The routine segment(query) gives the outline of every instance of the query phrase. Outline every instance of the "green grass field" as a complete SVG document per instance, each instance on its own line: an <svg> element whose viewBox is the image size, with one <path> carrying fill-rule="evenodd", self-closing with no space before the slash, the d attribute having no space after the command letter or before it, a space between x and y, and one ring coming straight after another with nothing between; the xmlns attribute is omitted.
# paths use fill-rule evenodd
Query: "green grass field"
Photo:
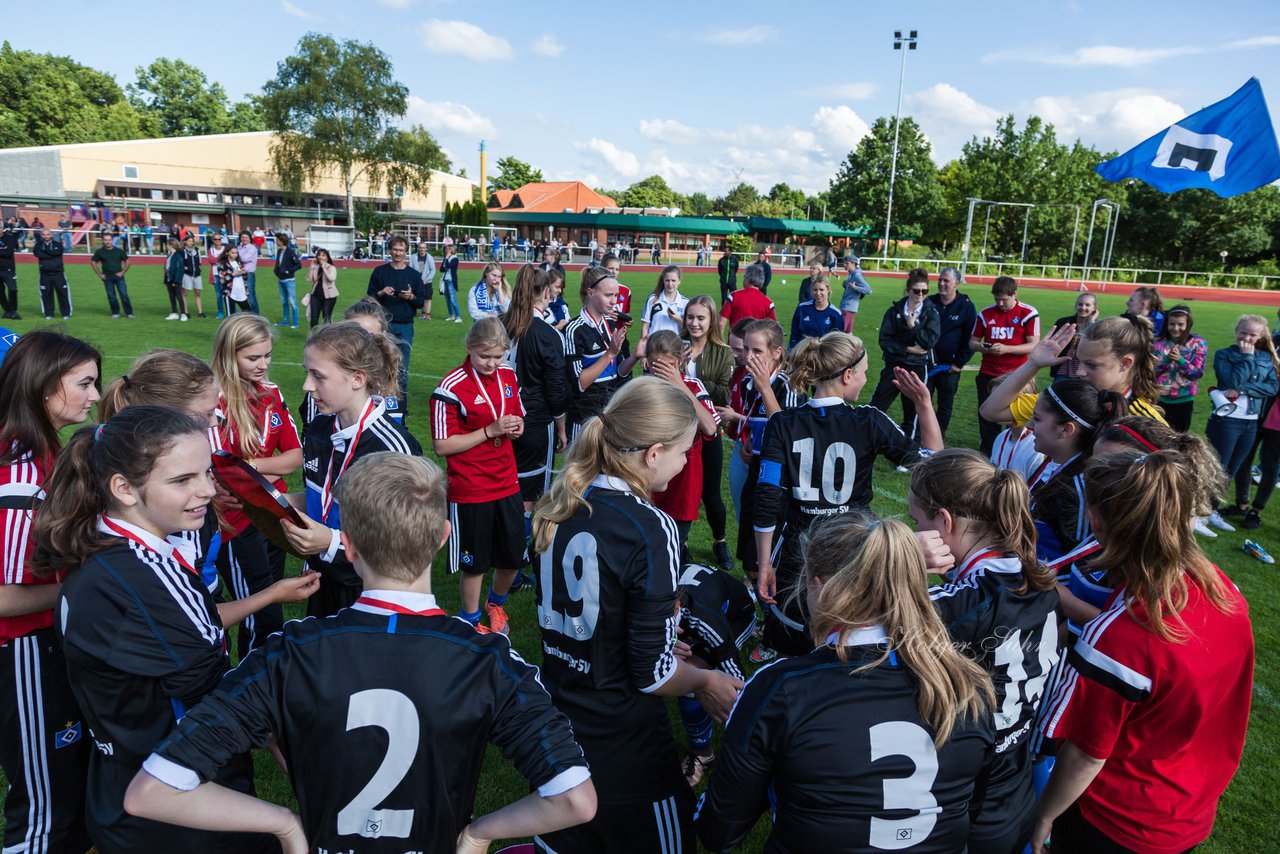
<svg viewBox="0 0 1280 854"><path fill-rule="evenodd" d="M1275 793L1280 790L1280 765L1273 760L1280 747L1280 667L1264 651L1275 647L1280 605L1280 566L1267 566L1241 553L1242 531L1200 541L1207 552L1233 579L1249 600L1259 655L1250 732L1241 769L1221 803L1215 833L1200 850L1213 854L1263 849L1274 835ZM104 382L125 372L136 357L153 347L176 347L208 359L216 322L213 318L185 323L163 321L168 309L159 267L137 267L128 277L137 319L110 319L102 287L87 265L68 268L76 314L64 328L96 344L104 354ZM441 376L461 362L466 325L437 321L418 323L410 377L410 429L428 449L427 398ZM281 329L270 374L295 410L301 396L304 330ZM902 279L870 277L876 293L863 301L856 332L869 339L871 384L863 396L868 400L881 364L874 331L888 304L902 294ZM493 750L489 751L476 805L477 813L492 810L526 793L525 781ZM1208 340L1211 350L1231 343L1234 323L1239 314L1254 311L1270 318L1271 309L1193 301L1196 331ZM534 663L541 662L532 594L518 593L509 604L512 643ZM974 385L968 374L962 381L948 440L949 445L976 447L978 442ZM877 466L874 509L881 514L904 516L908 478L882 463ZM4 323L19 333L44 324L39 312L34 264L18 264L22 320ZM1049 321L1072 313L1074 291L1026 289L1020 295ZM259 794L279 803L292 802L287 780L267 755L258 755ZM769 290L787 327L796 302L799 271L778 272ZM457 612L458 583L448 575L442 553L433 565L433 583L443 607ZM345 268L339 273L340 309L364 294L367 272ZM265 314L278 321L280 312L273 276L259 276L258 296ZM714 273L689 273L682 287L682 293L720 295ZM622 279L632 288L634 307L638 312L657 275L624 272ZM1279 528L1272 510L1252 537L1280 555ZM693 528L690 545L695 559L711 562L709 529L701 522ZM1119 314L1124 308L1124 297L1100 294L1099 307L1103 315ZM759 824L744 850L759 851L767 832L767 818ZM986 287L964 287L980 308L991 302ZM1195 429L1202 431L1208 415L1207 395L1202 393ZM571 273L568 299L576 311L577 273ZM437 319L447 313L438 297L432 311ZM464 282L479 274L464 272Z"/></svg>

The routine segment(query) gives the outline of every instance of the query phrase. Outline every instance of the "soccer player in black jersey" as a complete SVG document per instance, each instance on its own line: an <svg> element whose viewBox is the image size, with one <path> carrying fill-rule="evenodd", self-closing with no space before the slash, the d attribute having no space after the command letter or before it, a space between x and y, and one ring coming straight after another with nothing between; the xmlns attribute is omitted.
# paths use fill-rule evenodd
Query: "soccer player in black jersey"
<svg viewBox="0 0 1280 854"><path fill-rule="evenodd" d="M215 686L229 666L223 620L194 563L194 549L171 532L198 530L204 523L214 495L206 427L182 411L134 405L101 426L79 430L61 454L46 488L47 497L35 522L37 570L66 573L55 610L71 683L96 750L91 751L85 803L86 822L98 852L267 852L277 848L270 836L213 834L189 831L129 816L123 809L124 792L141 762L180 718ZM245 792L253 792L253 765L247 751L234 755L218 775L223 785Z"/></svg>
<svg viewBox="0 0 1280 854"><path fill-rule="evenodd" d="M681 640L691 648L687 662L703 667L720 670L740 680L745 678L739 652L751 636L757 621L756 604L751 590L725 571L701 564L687 564L683 569L678 584ZM694 696L682 696L677 701L690 748L681 768L691 788L696 788L716 757L712 748L713 721Z"/></svg>
<svg viewBox="0 0 1280 854"><path fill-rule="evenodd" d="M501 319L513 344L506 361L516 370L524 412L524 433L513 440L526 519L530 519L534 502L550 487L554 454L567 445L565 414L569 399L564 340L554 327L544 319L544 313L552 298L552 275L526 263L519 271L510 308Z"/></svg>
<svg viewBox="0 0 1280 854"><path fill-rule="evenodd" d="M757 591L766 608L764 648L788 655L803 654L812 648L802 602L794 595L802 564L801 541L813 521L871 505L874 460L881 454L897 465L911 465L920 460L922 454L942 449L942 438L925 384L910 370L898 371L894 382L918 412L919 434L924 451L883 412L873 406L853 406L867 381L866 351L860 339L843 332L831 332L820 338L804 339L790 356L790 382L796 390L814 387L814 396L807 404L772 414L765 429L756 494L754 530L760 569Z"/></svg>
<svg viewBox="0 0 1280 854"><path fill-rule="evenodd" d="M1031 729L1047 678L1058 658L1059 597L1054 574L1035 558L1036 531L1025 483L1017 473L999 469L972 449L953 449L938 453L914 467L908 506L919 530L936 532L955 558L955 568L946 574L946 582L928 592L959 649L991 675L997 697L994 711L995 755L982 780L983 799L974 804L968 847L970 854L1019 854L1031 835L1035 799L1029 746Z"/></svg>
<svg viewBox="0 0 1280 854"><path fill-rule="evenodd" d="M600 804L596 818L587 825L538 837L543 850L563 854L608 852L691 854L695 847L691 826L693 796L683 776L663 697L693 694L713 718L724 719L741 683L726 673L694 667L676 656L676 587L680 564L676 523L647 500L651 492L661 491L682 468L695 436L696 416L688 393L661 379L642 377L629 383L615 395L601 417L589 420L570 449L564 470L535 508L534 526L537 574L537 613L543 644L542 679L558 708L568 716L592 770Z"/></svg>
<svg viewBox="0 0 1280 854"><path fill-rule="evenodd" d="M643 337L637 347L636 353L632 355L626 335L630 323L618 321L618 301L619 283L603 266L583 270L580 292L582 311L566 328L564 334L570 393L567 415L568 437L572 442L588 419L601 413L613 395L629 375L637 360L643 357Z"/></svg>
<svg viewBox="0 0 1280 854"><path fill-rule="evenodd" d="M303 438L305 493L289 493L291 503L306 514L303 528L281 522L295 552L307 556L307 568L321 574L321 589L308 603L309 616L328 616L351 604L360 593L360 581L342 548L340 511L333 488L353 462L365 454L386 451L421 456L419 442L402 426L389 417L385 404L396 388L400 351L385 335L372 334L356 323L345 322L318 327L309 334L303 356L308 375L303 387L324 413L310 424Z"/></svg>
<svg viewBox="0 0 1280 854"><path fill-rule="evenodd" d="M969 808L978 776L992 751L992 690L985 672L953 647L940 618L927 599L925 561L909 529L898 521L848 513L815 524L806 553L804 588L816 649L802 656L780 660L756 672L746 685L728 721L719 756L696 818L699 839L715 852L734 850L771 804L775 817L764 852L866 852L906 849L917 854L953 854L964 850L969 831Z"/></svg>
<svg viewBox="0 0 1280 854"><path fill-rule="evenodd" d="M403 454L380 453L362 457L336 487L343 509L345 550L366 586L356 604L333 617L289 623L231 673L146 760L128 792L129 811L186 826L271 832L281 838L287 851L487 851L489 840L533 835L591 819L596 804L590 774L567 719L555 709L532 668L497 634L483 635L439 609L431 592L431 559L447 536L444 477L433 463ZM220 766L239 751L274 737L286 760L302 816L216 785ZM492 740L527 778L536 792L489 815L471 819L485 745Z"/></svg>

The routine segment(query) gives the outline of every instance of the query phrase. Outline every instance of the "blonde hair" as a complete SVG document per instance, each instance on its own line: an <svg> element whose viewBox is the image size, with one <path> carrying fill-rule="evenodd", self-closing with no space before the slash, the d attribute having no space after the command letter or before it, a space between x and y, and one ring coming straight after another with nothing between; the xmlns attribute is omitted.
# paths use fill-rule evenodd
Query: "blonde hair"
<svg viewBox="0 0 1280 854"><path fill-rule="evenodd" d="M135 361L128 373L112 381L103 392L98 405L98 419L102 424L127 407L142 405L163 406L182 409L214 385L214 371L200 359L188 353L174 349L157 349L144 354Z"/></svg>
<svg viewBox="0 0 1280 854"><path fill-rule="evenodd" d="M1132 356L1134 360L1129 382L1133 397L1154 405L1158 398L1155 376L1154 326L1149 318L1129 315L1101 319L1092 323L1080 333L1081 340L1104 342L1110 353L1121 359L1125 356Z"/></svg>
<svg viewBox="0 0 1280 854"><path fill-rule="evenodd" d="M799 391L804 391L821 383L838 378L845 370L855 366L866 356L865 346L860 339L845 332L832 331L819 338L807 338L798 343L790 355L788 375L792 387Z"/></svg>
<svg viewBox="0 0 1280 854"><path fill-rule="evenodd" d="M1044 591L1055 587L1055 576L1038 561L1036 553L1036 531L1027 485L1021 474L997 467L973 449L956 448L940 451L917 463L912 470L910 492L920 507L932 517L944 509L981 531L984 545L991 545L1018 558L1021 563L1024 582L1015 592L1021 595L1030 590Z"/></svg>
<svg viewBox="0 0 1280 854"><path fill-rule="evenodd" d="M443 539L447 517L446 478L437 465L422 457L390 452L377 452L357 460L335 486L335 496L341 508L344 531L371 569L380 575L406 582L414 582L424 573L429 573L433 559Z"/></svg>
<svg viewBox="0 0 1280 854"><path fill-rule="evenodd" d="M1119 534L1115 536L1102 535L1103 550L1091 558L1090 567L1106 571L1124 587L1125 609L1135 621L1165 640L1184 643L1191 634L1178 615L1188 602L1188 578L1198 585L1217 610L1231 614L1236 607L1217 570L1198 547L1190 520L1196 511L1200 493L1194 481L1197 469L1185 455L1174 450L1143 453L1127 451L1093 458L1085 472L1086 504L1096 517L1106 520L1106 531ZM1134 614L1134 602L1142 605L1146 613L1145 620Z"/></svg>
<svg viewBox="0 0 1280 854"><path fill-rule="evenodd" d="M916 679L918 710L933 732L936 747L949 740L957 717L976 721L994 705L995 695L989 675L980 666L957 650L929 596L925 560L912 531L900 521L854 512L822 520L812 527L805 543L805 589L811 576L824 582L809 621L814 642L820 645L834 632L839 636L834 649L842 661L847 661L846 638L858 628L879 625L889 637L879 657L858 670L873 669L895 653Z"/></svg>
<svg viewBox="0 0 1280 854"><path fill-rule="evenodd" d="M1182 454L1193 475L1192 481L1195 491L1193 516L1207 516L1214 511L1213 501L1226 490L1229 480L1216 453L1204 438L1196 434L1180 432L1155 419L1138 416L1125 416L1098 432L1094 445L1104 442L1121 444L1140 452L1156 450L1174 450Z"/></svg>
<svg viewBox="0 0 1280 854"><path fill-rule="evenodd" d="M388 331L388 316L386 311L376 299L369 296L365 296L347 308L343 314L343 320L348 321L355 320L360 317L371 317L376 319L380 327L380 331L384 333Z"/></svg>
<svg viewBox="0 0 1280 854"><path fill-rule="evenodd" d="M660 330L651 334L646 342L645 353L646 359L651 359L656 356L671 356L679 359L683 351L683 347L680 337L672 330Z"/></svg>
<svg viewBox="0 0 1280 854"><path fill-rule="evenodd" d="M688 328L688 311L691 307L700 306L708 312L707 339L710 343L721 345L725 344L720 331L720 325L717 321L718 312L714 300L706 295L697 295L690 299L685 309L685 315L682 321L682 336L692 340L692 336Z"/></svg>
<svg viewBox="0 0 1280 854"><path fill-rule="evenodd" d="M401 352L386 334L372 334L353 321L344 322L316 327L308 335L305 347L323 350L339 369L347 373L365 373L370 394L393 396L398 393L398 373L401 362Z"/></svg>
<svg viewBox="0 0 1280 854"><path fill-rule="evenodd" d="M1255 346L1267 352L1271 359L1274 368L1280 375L1280 356L1271 337L1267 320L1259 314L1244 314L1238 320L1235 327L1237 332L1242 324L1249 323L1259 325L1263 331Z"/></svg>
<svg viewBox="0 0 1280 854"><path fill-rule="evenodd" d="M501 303L505 305L510 302L512 294L512 289L506 278L505 270L499 262L488 262L483 269L481 277L481 282L490 294L494 293L494 290L490 289L487 279L488 273L492 270L496 269L502 274L501 279L496 289L496 293L499 295Z"/></svg>
<svg viewBox="0 0 1280 854"><path fill-rule="evenodd" d="M533 526L536 552L545 552L551 545L557 526L573 517L581 506L591 507L582 496L596 476L605 474L624 480L636 495L647 497L649 493L648 469L640 453L657 444L672 446L692 437L697 427L696 410L686 391L656 377L641 377L628 382L615 394L601 415L588 420L569 449L563 471L534 507Z"/></svg>
<svg viewBox="0 0 1280 854"><path fill-rule="evenodd" d="M488 346L497 346L504 350L511 349L512 341L501 317L488 317L475 322L469 330L464 341L464 346L468 351Z"/></svg>
<svg viewBox="0 0 1280 854"><path fill-rule="evenodd" d="M241 376L237 357L240 350L274 339L274 331L270 321L260 314L241 312L223 321L215 334L211 361L214 374L225 403L222 414L235 431L238 439L237 453L248 460L256 457L261 449L261 439L254 410L264 403L263 396L250 388L250 383Z"/></svg>

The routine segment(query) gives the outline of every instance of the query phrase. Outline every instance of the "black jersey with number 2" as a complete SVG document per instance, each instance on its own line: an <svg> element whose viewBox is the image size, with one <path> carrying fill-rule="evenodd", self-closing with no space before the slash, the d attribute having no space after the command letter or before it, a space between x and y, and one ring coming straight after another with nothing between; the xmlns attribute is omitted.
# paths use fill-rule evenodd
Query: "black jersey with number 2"
<svg viewBox="0 0 1280 854"><path fill-rule="evenodd" d="M544 653L543 680L556 705L571 719L575 735L589 760L600 801L617 802L652 801L670 794L672 780L681 780L674 741L664 699L652 694L676 673L676 587L680 550L675 522L645 499L631 493L622 480L600 475L585 493L586 506L558 526L550 548L538 557L537 612Z"/></svg>
<svg viewBox="0 0 1280 854"><path fill-rule="evenodd" d="M470 820L486 743L492 740L537 789L560 780L554 795L589 777L567 720L555 710L533 667L522 660L502 635L479 635L470 625L437 609L395 614L379 606L378 591L371 591L333 617L290 622L244 660L183 722L147 761L147 769L172 786L188 775L190 787L212 778L227 757L274 736L285 758L311 851L399 854L408 851L453 851L458 833Z"/></svg>
<svg viewBox="0 0 1280 854"><path fill-rule="evenodd" d="M952 854L964 850L969 831L968 811L976 780L990 754L992 738L990 719L957 720L949 740L938 749L918 709L915 677L892 656L873 667L861 670L881 656L884 633L873 627L855 632L844 663L827 644L804 656L782 659L757 671L744 688L730 716L714 770L695 819L699 838L710 851L733 851L772 803L776 814L764 852L867 852L899 850L920 854Z"/></svg>

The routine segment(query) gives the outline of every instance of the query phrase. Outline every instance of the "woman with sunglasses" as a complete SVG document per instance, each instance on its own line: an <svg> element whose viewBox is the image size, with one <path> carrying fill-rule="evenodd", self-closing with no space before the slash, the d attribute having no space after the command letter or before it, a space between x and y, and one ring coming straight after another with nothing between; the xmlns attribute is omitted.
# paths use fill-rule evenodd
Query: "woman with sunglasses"
<svg viewBox="0 0 1280 854"><path fill-rule="evenodd" d="M895 368L902 368L916 374L922 381L926 381L933 348L940 336L941 328L940 316L934 304L926 298L929 292L927 271L918 267L908 273L904 297L892 304L885 314L879 328L879 340L884 362L878 383L871 400L871 405L886 413L900 392L895 382ZM915 431L916 408L910 399L904 396L902 430L908 436L913 436Z"/></svg>

